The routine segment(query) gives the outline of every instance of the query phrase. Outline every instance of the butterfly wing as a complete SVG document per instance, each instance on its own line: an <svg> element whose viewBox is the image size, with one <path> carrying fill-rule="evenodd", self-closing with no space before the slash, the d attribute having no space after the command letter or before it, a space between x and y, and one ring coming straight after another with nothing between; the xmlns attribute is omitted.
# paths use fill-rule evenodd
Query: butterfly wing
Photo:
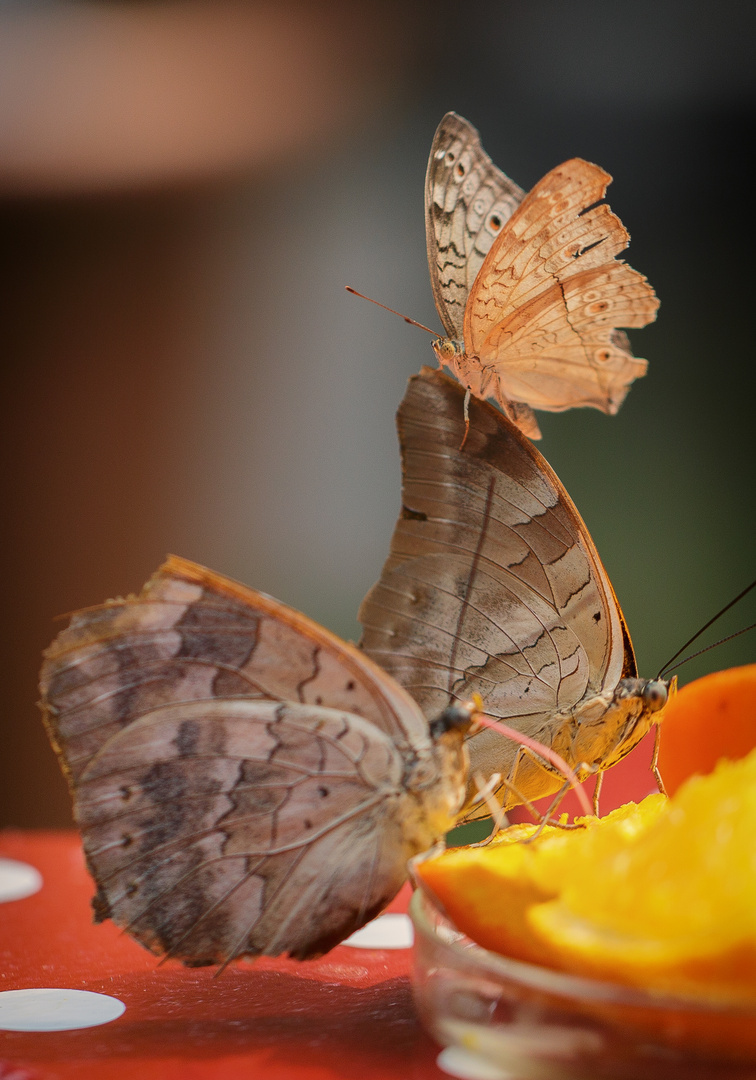
<svg viewBox="0 0 756 1080"><path fill-rule="evenodd" d="M300 958L321 953L360 925L393 896L406 876L406 860L444 834L462 798L465 762L460 746L432 744L426 719L413 699L368 658L292 609L185 560L171 558L137 596L78 613L47 651L40 682L46 725L69 781L90 870L99 890L93 904L98 918L111 918L149 948L193 964L227 962L237 955L288 952Z"/></svg>
<svg viewBox="0 0 756 1080"><path fill-rule="evenodd" d="M523 191L495 166L483 149L476 129L460 116L450 111L442 120L435 134L428 162L425 187L426 237L431 284L438 313L447 334L454 339L462 339L464 311L469 292L481 266L495 239L523 196Z"/></svg>
<svg viewBox="0 0 756 1080"><path fill-rule="evenodd" d="M618 328L642 327L654 319L659 303L646 278L615 257L630 240L623 225L606 204L595 205L604 195L611 178L602 168L575 158L547 174L523 200L491 248L470 293L464 317L464 339L468 358L477 357L477 371L470 372L470 389L475 395L527 403L536 408L557 411L587 404L614 415L633 380L646 372L646 360L633 357L626 337Z"/></svg>
<svg viewBox="0 0 756 1080"><path fill-rule="evenodd" d="M141 594L77 613L45 653L41 682L48 728L71 781L75 783L90 759L108 739L141 715L168 702L239 696L306 703L343 709L368 719L388 734L401 750L429 746L427 724L407 695L359 652L305 616L271 598L182 558L171 557L146 585Z"/></svg>
<svg viewBox="0 0 756 1080"><path fill-rule="evenodd" d="M240 955L289 953L302 959L328 950L385 906L403 883L407 859L416 853L411 832L401 827L411 799L402 788L404 760L385 734L357 716L322 707L239 698L175 703L155 708L107 741L80 776L76 790L76 814L89 867L99 887L94 905L99 919L110 918L152 951L196 964L224 963Z"/></svg>
<svg viewBox="0 0 756 1080"><path fill-rule="evenodd" d="M616 598L587 530L557 476L528 440L493 407L473 399L470 403L470 428L463 450L459 449L464 432L461 388L441 373L426 368L411 380L397 416L403 463L402 511L381 577L364 600L359 614L364 630L361 647L406 687L430 717L450 702L480 693L487 713L552 746L554 714L569 709L636 673L633 654ZM488 730L468 739L472 774L510 774L517 749ZM532 769L525 777L518 771L518 788L531 799L559 785L542 770Z"/></svg>

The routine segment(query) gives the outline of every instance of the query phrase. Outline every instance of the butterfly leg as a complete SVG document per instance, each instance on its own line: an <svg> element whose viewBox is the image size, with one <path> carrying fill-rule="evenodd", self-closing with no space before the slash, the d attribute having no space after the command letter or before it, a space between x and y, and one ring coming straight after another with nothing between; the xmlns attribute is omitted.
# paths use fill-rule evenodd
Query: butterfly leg
<svg viewBox="0 0 756 1080"><path fill-rule="evenodd" d="M539 826L533 836L529 837L527 842L534 840L542 831L545 826L549 824L555 827L569 830L584 827L574 823L562 822L552 816L558 808L565 795L572 785L570 780L566 779L550 804L545 814L541 814L528 800L522 800L523 805L533 814ZM523 757L527 756L538 766L551 774L560 775L551 764L528 746L520 745L511 772L511 776L516 776L517 769ZM578 772L586 770L593 771L582 762L578 768ZM505 781L507 785L516 791L514 784L510 781Z"/></svg>
<svg viewBox="0 0 756 1080"><path fill-rule="evenodd" d="M493 773L484 787L490 789L493 784L501 784L514 798L513 805L523 806L533 817L536 822L540 822L543 816L536 807L515 785L510 779L503 777L497 773ZM485 801L491 810L491 803L481 792L472 802ZM485 846L495 833L485 840L470 846ZM480 785L482 778L478 775L475 779L476 784ZM492 817L497 817L492 812ZM501 808L496 801L497 807Z"/></svg>
<svg viewBox="0 0 756 1080"><path fill-rule="evenodd" d="M463 407L463 413L465 425L465 433L458 449L461 451L464 447L468 437L470 425L469 412L469 405L471 397L471 392L468 387L466 390Z"/></svg>
<svg viewBox="0 0 756 1080"><path fill-rule="evenodd" d="M495 786L500 784L514 796L515 804L524 806L533 817L536 822L541 822L543 816L531 801L517 789L511 780L504 778L498 773L493 773L485 783L482 776L479 772L473 778L478 788L478 793L473 800L473 804L484 801L491 812L494 826L490 834L482 840L468 845L472 847L486 847L497 833L508 824L508 820L502 807L496 799L494 791Z"/></svg>
<svg viewBox="0 0 756 1080"><path fill-rule="evenodd" d="M600 816L599 809L599 802L601 790L603 785L604 771L598 770L592 799L594 814L597 818Z"/></svg>
<svg viewBox="0 0 756 1080"><path fill-rule="evenodd" d="M539 837L546 825L551 825L558 828L569 829L577 827L573 824L562 822L555 818L552 818L552 814L557 810L563 799L569 789L569 782L565 782L556 794L544 815L543 814L534 833L523 842L530 843Z"/></svg>
<svg viewBox="0 0 756 1080"><path fill-rule="evenodd" d="M472 803L484 802L489 810L493 821L493 828L487 837L471 846L486 846L498 832L508 824L505 812L495 797L494 790L501 779L501 775L497 773L492 774L486 781L481 773L475 773L472 778L479 790Z"/></svg>
<svg viewBox="0 0 756 1080"><path fill-rule="evenodd" d="M651 770L658 786L659 792L664 795L668 795L658 766L658 760L660 744L660 734L661 728L658 722L656 726L653 752L651 764Z"/></svg>

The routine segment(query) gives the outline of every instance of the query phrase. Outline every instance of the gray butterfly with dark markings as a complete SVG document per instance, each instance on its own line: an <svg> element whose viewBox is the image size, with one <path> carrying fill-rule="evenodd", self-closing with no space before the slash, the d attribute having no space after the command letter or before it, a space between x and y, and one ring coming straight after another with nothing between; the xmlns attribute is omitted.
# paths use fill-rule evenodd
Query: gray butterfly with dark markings
<svg viewBox="0 0 756 1080"><path fill-rule="evenodd" d="M402 509L381 576L364 600L358 615L363 626L362 648L412 694L427 716L437 715L447 704L481 695L482 711L552 748L581 776L610 767L628 753L647 732L667 698L667 681L638 679L635 658L623 615L593 542L569 495L541 454L497 408L474 399L470 404L468 434L464 446L463 389L441 372L426 368L411 380L397 416L403 470ZM496 793L504 808L557 791L564 779L542 760L524 753L486 728L468 737L471 779L499 776ZM461 819L488 815L472 779Z"/></svg>
<svg viewBox="0 0 756 1080"><path fill-rule="evenodd" d="M615 257L630 241L625 227L601 200L612 177L597 166L576 157L551 171L527 194L495 166L482 147L477 130L467 121L451 111L442 119L430 149L425 188L426 236L430 277L437 310L447 336L433 343L440 364L446 365L474 397L495 399L504 412L531 438L541 436L532 408L559 411L578 406L591 406L614 415L634 379L646 373L647 361L634 357L622 328L641 327L654 320L659 303L646 278Z"/></svg>
<svg viewBox="0 0 756 1080"><path fill-rule="evenodd" d="M46 728L69 784L89 870L98 888L93 904L97 921L110 918L149 950L193 965L226 964L237 957L287 953L300 959L320 955L369 920L391 900L406 879L408 858L428 849L451 828L464 798L467 758L463 737L470 724L472 709L446 710L430 726L414 699L362 653L287 606L186 560L171 557L138 595L79 612L46 652L40 681Z"/></svg>

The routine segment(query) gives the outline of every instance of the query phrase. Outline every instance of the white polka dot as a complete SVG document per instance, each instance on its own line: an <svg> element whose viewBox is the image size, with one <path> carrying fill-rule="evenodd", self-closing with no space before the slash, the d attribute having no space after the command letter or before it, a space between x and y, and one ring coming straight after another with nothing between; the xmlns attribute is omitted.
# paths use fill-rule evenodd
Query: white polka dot
<svg viewBox="0 0 756 1080"><path fill-rule="evenodd" d="M407 915L396 913L389 913L380 916L357 931L343 942L347 946L366 949L409 949L413 943L413 930L411 922Z"/></svg>
<svg viewBox="0 0 756 1080"><path fill-rule="evenodd" d="M21 1031L61 1031L93 1027L107 1023L119 1017L127 1007L117 998L88 991L53 988L34 988L0 992L0 1030Z"/></svg>
<svg viewBox="0 0 756 1080"><path fill-rule="evenodd" d="M42 878L39 872L33 866L14 860L0 858L0 902L22 899L36 893L42 887Z"/></svg>
<svg viewBox="0 0 756 1080"><path fill-rule="evenodd" d="M516 1080L514 1074L479 1056L461 1047L448 1046L437 1057L437 1066L444 1072L461 1080Z"/></svg>

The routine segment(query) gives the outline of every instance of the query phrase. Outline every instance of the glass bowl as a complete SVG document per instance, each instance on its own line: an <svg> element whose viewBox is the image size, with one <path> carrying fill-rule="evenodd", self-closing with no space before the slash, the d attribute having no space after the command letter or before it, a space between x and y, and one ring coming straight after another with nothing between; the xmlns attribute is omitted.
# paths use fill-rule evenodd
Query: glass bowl
<svg viewBox="0 0 756 1080"><path fill-rule="evenodd" d="M610 1080L699 1080L756 1078L756 1007L739 1008L674 998L611 983L597 981L510 959L482 948L459 931L421 887L415 891L409 909L415 930L413 989L420 1016L428 1031L445 1047L458 1047L519 1080Z"/></svg>

